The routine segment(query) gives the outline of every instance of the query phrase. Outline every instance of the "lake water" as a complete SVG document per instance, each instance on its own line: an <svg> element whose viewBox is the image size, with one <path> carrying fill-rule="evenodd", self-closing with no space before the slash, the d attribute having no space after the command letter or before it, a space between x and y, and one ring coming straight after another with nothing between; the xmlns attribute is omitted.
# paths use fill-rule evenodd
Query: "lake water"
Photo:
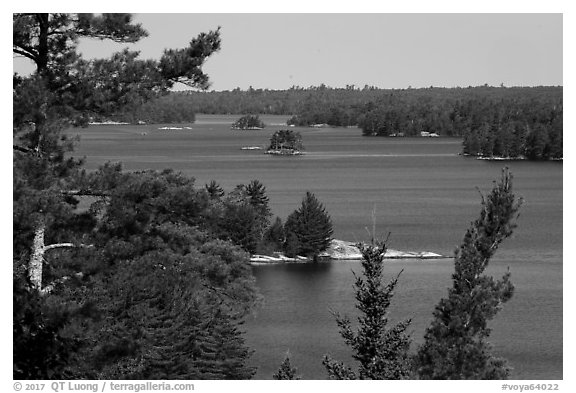
<svg viewBox="0 0 576 393"><path fill-rule="evenodd" d="M215 178L226 190L258 178L266 187L273 213L283 219L298 206L307 190L313 192L325 205L332 218L335 238L353 241L368 239L366 227L371 228L372 212L376 213L377 235L384 238L391 231L389 247L401 250L428 251L451 255L481 207L478 188L487 193L505 165L513 172L515 193L525 200L514 236L502 244L487 271L499 277L510 267L516 290L514 296L490 325L493 329L490 340L497 354L508 359L515 379L562 379L563 346L562 215L563 164L556 162L489 162L458 156L462 140L447 138L366 138L355 128L294 128L302 133L306 154L298 157L266 156L261 150L240 150L244 146L266 146L272 133L282 128L287 116L261 116L268 127L259 131L231 131L228 126L240 116L217 116L199 115L191 130L158 130L163 125L127 126L95 126L75 131L82 137L75 154L87 156L87 168L95 168L107 161L123 161L125 170L173 168L196 178L199 187ZM263 266L254 266L253 271L264 298L262 306L249 317L244 327L248 344L255 352L251 362L258 367L257 379L270 379L289 350L293 363L305 379L324 379L326 375L321 363L323 355L328 353L339 360L349 360L349 352L342 342L330 310L354 315L353 280L351 271L359 271L359 262L342 261L329 263ZM413 350L420 343L436 303L447 292L453 268L452 259L422 261L402 260L388 262L385 272L389 278L404 270L394 298L391 320L412 317Z"/></svg>

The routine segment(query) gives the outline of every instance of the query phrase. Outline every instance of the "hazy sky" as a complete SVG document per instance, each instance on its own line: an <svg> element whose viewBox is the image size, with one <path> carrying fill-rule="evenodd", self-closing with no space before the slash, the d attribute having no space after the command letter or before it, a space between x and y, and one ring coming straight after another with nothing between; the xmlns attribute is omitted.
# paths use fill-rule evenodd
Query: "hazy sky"
<svg viewBox="0 0 576 393"><path fill-rule="evenodd" d="M137 14L135 18L150 33L149 37L130 47L141 51L141 58L159 58L164 48L184 47L198 33L221 27L222 49L207 61L204 70L210 75L213 90L245 89L251 86L255 88L286 89L293 85L305 87L323 83L337 88L351 83L361 88L366 84L386 88L395 88L439 86L499 85L503 83L508 86L563 85L562 52L562 14ZM98 41L83 42L80 48L86 58L107 56L111 53L127 46ZM15 69L21 69L21 64L15 64Z"/></svg>

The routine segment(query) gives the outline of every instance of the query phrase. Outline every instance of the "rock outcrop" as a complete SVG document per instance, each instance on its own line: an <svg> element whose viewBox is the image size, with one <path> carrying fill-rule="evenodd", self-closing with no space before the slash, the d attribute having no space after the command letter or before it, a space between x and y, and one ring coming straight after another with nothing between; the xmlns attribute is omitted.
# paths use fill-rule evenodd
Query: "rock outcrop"
<svg viewBox="0 0 576 393"><path fill-rule="evenodd" d="M328 249L319 255L320 258L326 260L362 260L362 255L355 243L346 241L333 239ZM421 252L403 251L388 249L383 257L386 259L432 259L449 258L446 256L431 252ZM308 258L300 256L293 258L287 257L280 253L275 253L273 256L253 255L250 260L253 264L288 263L309 262Z"/></svg>

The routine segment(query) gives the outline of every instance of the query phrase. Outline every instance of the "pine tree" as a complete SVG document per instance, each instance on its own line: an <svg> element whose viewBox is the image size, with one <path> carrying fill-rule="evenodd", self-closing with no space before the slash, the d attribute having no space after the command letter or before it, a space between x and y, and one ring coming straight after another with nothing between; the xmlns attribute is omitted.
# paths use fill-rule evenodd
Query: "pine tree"
<svg viewBox="0 0 576 393"><path fill-rule="evenodd" d="M311 192L307 192L299 209L289 215L284 226L287 240L291 243L286 245L285 251L289 256L302 255L312 257L316 260L319 254L323 251L327 249L330 244L333 231L331 220L323 205Z"/></svg>
<svg viewBox="0 0 576 393"><path fill-rule="evenodd" d="M386 285L382 284L383 274L383 260L386 247L384 243L370 245L358 244L363 256L362 265L362 276L355 276L355 296L357 301L356 307L362 314L358 317L359 327L355 333L349 318L336 314L336 320L346 344L353 349L353 358L360 364L357 373L344 364L335 361L326 355L323 362L331 379L407 379L411 373L411 365L408 353L410 342L410 338L406 331L411 322L410 318L388 328L388 311L400 274Z"/></svg>
<svg viewBox="0 0 576 393"><path fill-rule="evenodd" d="M135 42L148 34L141 26L133 23L131 14L13 14L13 53L30 59L36 65L36 72L29 77L15 76L13 91L14 166L20 189L15 195L16 210L28 209L24 224L17 226L16 236L29 242L28 274L31 286L41 292L43 285L42 274L43 260L47 251L57 248L56 244L46 246L45 239L52 232L51 225L64 212L70 208L71 199L63 196L62 191L70 191L74 184L73 176L81 163L64 157L71 147L60 131L72 124L85 124L92 114L110 115L135 102L142 102L166 93L177 82L200 88L208 88L208 78L201 70L202 63L220 47L219 30L204 34L192 40L186 49L166 50L160 61L139 60L137 52L122 51L107 59L84 61L76 49L80 38L108 39L117 42Z"/></svg>
<svg viewBox="0 0 576 393"><path fill-rule="evenodd" d="M416 356L417 374L422 379L505 379L509 374L509 369L504 359L494 357L491 353L491 347L487 340L491 331L487 324L513 295L513 288L509 271L498 281L484 272L501 242L512 234L521 203L512 192L512 174L505 168L499 183L495 184L490 194L486 197L482 196L482 208L479 218L473 222L455 256L455 271L452 276L453 286L449 289L447 298L442 299L436 307L433 321L426 331L425 339Z"/></svg>
<svg viewBox="0 0 576 393"><path fill-rule="evenodd" d="M66 367L70 359L70 354L76 345L75 340L69 337L64 337L61 333L62 328L70 321L67 313L56 307L48 304L45 298L35 291L30 291L25 281L17 278L14 282L13 307L13 378L18 379L65 379L70 377L66 372Z"/></svg>
<svg viewBox="0 0 576 393"><path fill-rule="evenodd" d="M248 200L251 205L256 208L262 218L263 222L263 227L267 227L269 224L269 220L271 213L269 206L269 198L266 194L266 187L258 180L253 180L246 186L245 190Z"/></svg>
<svg viewBox="0 0 576 393"><path fill-rule="evenodd" d="M297 374L297 369L291 365L289 353L287 353L284 359L277 372L273 375L273 379L278 380L298 380L301 378Z"/></svg>
<svg viewBox="0 0 576 393"><path fill-rule="evenodd" d="M225 193L221 186L214 180L213 179L210 183L205 185L205 188L208 193L210 198L218 200L222 198L225 194Z"/></svg>

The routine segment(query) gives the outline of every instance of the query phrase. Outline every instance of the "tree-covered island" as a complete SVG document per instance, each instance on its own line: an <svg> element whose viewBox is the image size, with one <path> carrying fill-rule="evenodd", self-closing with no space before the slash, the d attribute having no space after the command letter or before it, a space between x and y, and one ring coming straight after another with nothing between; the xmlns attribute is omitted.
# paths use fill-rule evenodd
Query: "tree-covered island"
<svg viewBox="0 0 576 393"><path fill-rule="evenodd" d="M302 137L300 133L292 130L280 130L275 132L272 136L270 140L270 144L266 152L267 154L282 155L298 155L302 154L302 150L304 149L302 141Z"/></svg>
<svg viewBox="0 0 576 393"><path fill-rule="evenodd" d="M259 130L264 128L265 126L264 122L260 119L258 115L249 115L251 114L243 116L231 125L231 129L236 130Z"/></svg>

